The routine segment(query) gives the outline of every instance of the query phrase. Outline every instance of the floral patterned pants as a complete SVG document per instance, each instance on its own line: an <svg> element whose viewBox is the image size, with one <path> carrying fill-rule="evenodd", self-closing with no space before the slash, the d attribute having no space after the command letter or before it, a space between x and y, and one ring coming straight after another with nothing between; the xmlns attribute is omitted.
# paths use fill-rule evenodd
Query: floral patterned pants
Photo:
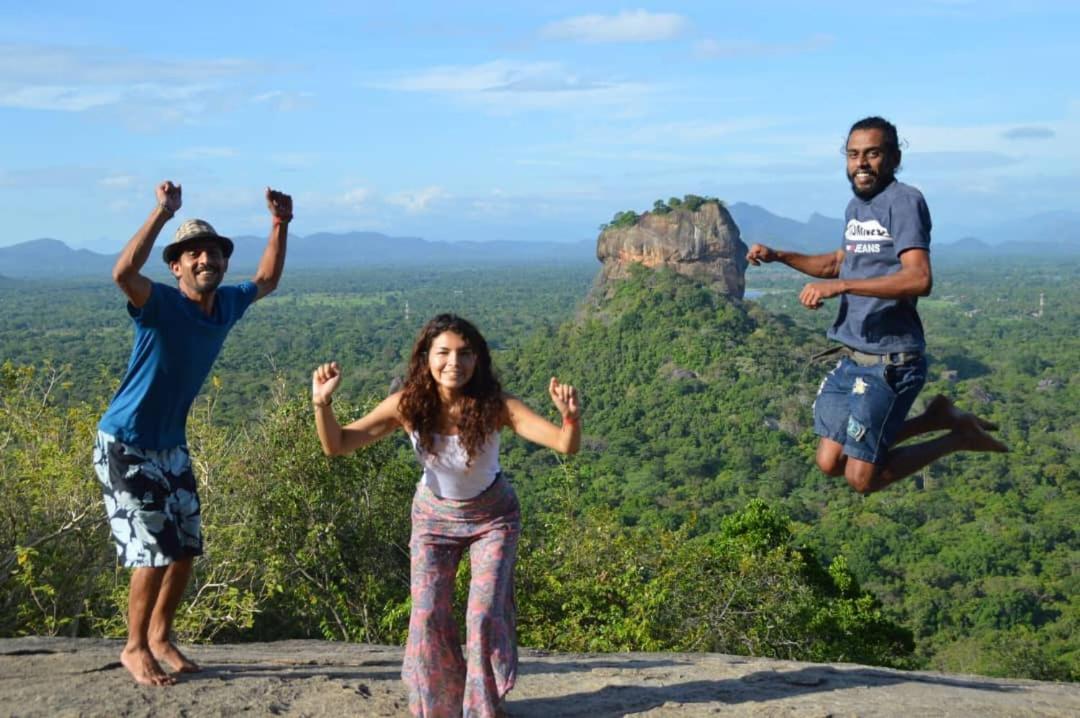
<svg viewBox="0 0 1080 718"><path fill-rule="evenodd" d="M411 570L412 609L402 677L409 691L409 707L413 715L424 718L490 718L495 716L503 699L515 683L517 662L513 573L520 530L520 507L511 485L501 477L480 496L467 500L440 499L421 483L412 505ZM466 659L463 655L452 607L457 566L467 548L470 556L471 580L466 615Z"/></svg>

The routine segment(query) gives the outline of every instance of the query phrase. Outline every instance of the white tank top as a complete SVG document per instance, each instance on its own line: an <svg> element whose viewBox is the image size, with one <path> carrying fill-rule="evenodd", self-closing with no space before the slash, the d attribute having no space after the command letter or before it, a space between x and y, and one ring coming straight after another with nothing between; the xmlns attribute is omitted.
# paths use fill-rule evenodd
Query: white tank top
<svg viewBox="0 0 1080 718"><path fill-rule="evenodd" d="M471 499L484 492L494 481L501 470L499 462L499 431L494 431L466 469L468 455L458 435L434 434L432 447L438 452L436 457L421 451L418 445L418 436L414 431L409 434L415 453L423 468L420 482L440 498L456 500Z"/></svg>

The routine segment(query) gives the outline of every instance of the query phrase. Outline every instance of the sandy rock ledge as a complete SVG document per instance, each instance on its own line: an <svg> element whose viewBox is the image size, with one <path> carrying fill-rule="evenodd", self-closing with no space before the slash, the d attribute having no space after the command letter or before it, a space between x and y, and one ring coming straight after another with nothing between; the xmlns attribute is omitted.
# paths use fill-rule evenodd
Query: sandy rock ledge
<svg viewBox="0 0 1080 718"><path fill-rule="evenodd" d="M560 654L523 649L518 681L506 708L514 717L701 716L894 716L906 718L944 716L1080 716L1080 685L889 670L850 664L812 664L711 654ZM310 641L190 647L189 655L204 667L203 673L183 677L177 685L167 688L140 687L130 680L118 662L121 645L117 640L32 638L0 639L0 716L407 716L405 692L399 678L402 648Z"/></svg>

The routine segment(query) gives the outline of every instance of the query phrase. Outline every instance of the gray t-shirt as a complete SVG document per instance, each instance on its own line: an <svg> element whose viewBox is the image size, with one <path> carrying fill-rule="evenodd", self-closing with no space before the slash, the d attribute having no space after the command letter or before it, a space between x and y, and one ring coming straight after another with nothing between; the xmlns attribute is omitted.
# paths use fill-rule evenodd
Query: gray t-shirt
<svg viewBox="0 0 1080 718"><path fill-rule="evenodd" d="M855 196L846 209L846 224L843 246L845 253L839 276L843 279L875 278L897 272L901 269L900 254L910 249L929 250L931 223L929 212L923 196L917 189L894 180L890 185L868 202ZM916 310L917 298L894 300L845 294L841 295L837 318L828 332L828 337L854 349L868 353L921 352L925 350L923 327Z"/></svg>

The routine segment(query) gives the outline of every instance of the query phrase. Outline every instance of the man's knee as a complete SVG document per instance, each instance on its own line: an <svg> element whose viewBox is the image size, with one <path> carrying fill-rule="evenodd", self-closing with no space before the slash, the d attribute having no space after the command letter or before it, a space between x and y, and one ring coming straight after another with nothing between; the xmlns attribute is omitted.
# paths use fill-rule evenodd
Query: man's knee
<svg viewBox="0 0 1080 718"><path fill-rule="evenodd" d="M879 467L869 462L854 460L849 460L844 471L844 475L849 485L853 489L860 494L865 495L871 493L877 489L876 483Z"/></svg>
<svg viewBox="0 0 1080 718"><path fill-rule="evenodd" d="M834 442L829 442L822 440L819 444L815 458L817 465L822 472L829 476L838 477L845 474L846 457L842 452L842 446Z"/></svg>

